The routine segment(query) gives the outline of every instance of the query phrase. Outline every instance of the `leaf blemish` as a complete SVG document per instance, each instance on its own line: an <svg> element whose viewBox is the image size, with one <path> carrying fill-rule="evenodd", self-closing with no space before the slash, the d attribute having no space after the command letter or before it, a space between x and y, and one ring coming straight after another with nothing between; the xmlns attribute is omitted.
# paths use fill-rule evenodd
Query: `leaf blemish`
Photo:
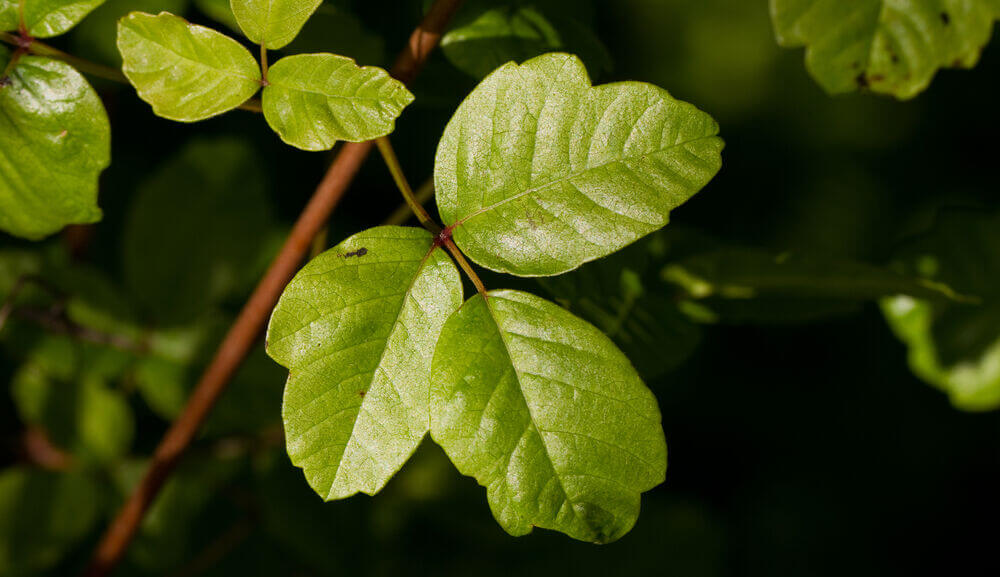
<svg viewBox="0 0 1000 577"><path fill-rule="evenodd" d="M941 12L940 14L940 18L942 22L945 26L947 26L951 23L951 19L950 15L946 12Z"/></svg>
<svg viewBox="0 0 1000 577"><path fill-rule="evenodd" d="M346 253L342 255L337 255L343 258L348 258L356 256L361 257L365 256L368 252L367 247L362 247L356 250Z"/></svg>

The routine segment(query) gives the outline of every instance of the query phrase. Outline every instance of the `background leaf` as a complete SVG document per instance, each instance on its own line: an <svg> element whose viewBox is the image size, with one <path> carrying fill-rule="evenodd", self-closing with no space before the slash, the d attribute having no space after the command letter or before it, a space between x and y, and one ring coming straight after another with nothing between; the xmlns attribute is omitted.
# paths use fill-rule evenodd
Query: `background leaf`
<svg viewBox="0 0 1000 577"><path fill-rule="evenodd" d="M630 82L591 87L581 60L567 54L547 54L518 65L508 64L486 78L460 106L446 129L434 161L438 208L446 224L454 228L455 241L474 262L493 270L527 276L552 275L569 271L588 261L605 256L666 225L670 211L701 189L721 167L722 140L716 136L719 127L708 115L649 84Z"/></svg>
<svg viewBox="0 0 1000 577"><path fill-rule="evenodd" d="M431 432L459 470L485 486L491 509L502 527L513 535L525 535L535 526L557 530L577 539L602 543L616 540L631 529L639 513L640 494L663 482L666 465L666 449L657 403L626 358L602 332L559 307L530 294L513 291L491 291L487 301L480 294L471 298L447 321L435 352L431 383Z"/></svg>
<svg viewBox="0 0 1000 577"><path fill-rule="evenodd" d="M263 90L263 107L266 120L286 143L305 150L328 150L339 140L359 142L387 135L393 131L396 119L405 107L413 101L413 96L402 83L390 77L384 70L373 67L359 67L350 58L328 54L302 54L285 57L271 67L268 74L269 85Z"/></svg>
<svg viewBox="0 0 1000 577"><path fill-rule="evenodd" d="M110 163L110 128L104 108L93 89L77 71L65 63L34 56L22 56L8 77L8 84L0 88L0 155L4 159L0 166L0 230L34 240L54 233L68 224L97 222L102 214L97 205L97 177ZM6 67L11 56L7 49L0 46L0 66Z"/></svg>
<svg viewBox="0 0 1000 577"><path fill-rule="evenodd" d="M315 10L323 0L231 0L232 11L240 27L250 40L269 49L280 49L292 41Z"/></svg>
<svg viewBox="0 0 1000 577"><path fill-rule="evenodd" d="M188 0L106 0L72 31L70 38L70 45L74 55L104 63L120 69L122 62L122 57L117 45L117 35L118 21L131 12L136 11L151 13L167 12L177 15L183 15L188 5Z"/></svg>
<svg viewBox="0 0 1000 577"><path fill-rule="evenodd" d="M255 94L260 86L260 70L257 63L247 50L234 40L208 28L191 24L169 13L156 15L134 12L119 21L118 46L123 58L123 71L142 99L150 104L157 115L173 120L191 122L206 119L237 107Z"/></svg>
<svg viewBox="0 0 1000 577"><path fill-rule="evenodd" d="M945 67L971 68L977 63L982 49L990 39L994 21L1000 14L993 0L920 0L899 3L880 0L859 0L848 2L836 0L769 0L778 42L787 47L806 46L806 64L810 72L826 91L835 94L866 88L903 99L912 98L927 87L938 69Z"/></svg>
<svg viewBox="0 0 1000 577"><path fill-rule="evenodd" d="M381 489L415 450L428 429L428 380L433 352L441 327L462 301L462 286L456 268L442 249L432 244L432 234L420 228L378 227L355 235L311 261L286 288L272 316L267 338L269 355L290 370L282 411L289 455L294 465L302 467L310 486L326 500L347 497L361 491L372 495Z"/></svg>
<svg viewBox="0 0 1000 577"><path fill-rule="evenodd" d="M24 15L25 24L31 36L39 38L57 36L66 32L86 17L89 13L102 4L105 0L25 0ZM19 26L19 17L18 12L19 0L0 0L0 29L7 31L17 30Z"/></svg>

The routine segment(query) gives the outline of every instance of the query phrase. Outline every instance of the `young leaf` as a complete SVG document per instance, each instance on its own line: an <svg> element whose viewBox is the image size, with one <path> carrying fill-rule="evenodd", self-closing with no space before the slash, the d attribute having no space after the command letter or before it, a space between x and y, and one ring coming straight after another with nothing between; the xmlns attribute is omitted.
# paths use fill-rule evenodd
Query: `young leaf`
<svg viewBox="0 0 1000 577"><path fill-rule="evenodd" d="M329 54L302 54L285 57L274 64L268 71L268 84L263 91L263 112L268 123L287 144L306 150L328 150L339 140L358 142L384 136L393 131L396 119L414 97L402 83L392 78L382 69L368 66L360 67L350 58Z"/></svg>
<svg viewBox="0 0 1000 577"><path fill-rule="evenodd" d="M235 108L255 94L260 87L260 68L251 54L235 40L208 28L188 23L181 18L165 12L155 15L133 12L118 22L118 46L123 58L123 71L142 99L150 104L157 115L173 120L191 122L202 120Z"/></svg>
<svg viewBox="0 0 1000 577"><path fill-rule="evenodd" d="M252 282L255 263L266 246L268 232L272 230L271 208L267 194L269 180L255 151L246 143L231 139L195 140L167 162L140 186L131 206L124 230L123 261L126 284L160 325L174 325L187 323L203 315L212 307Z"/></svg>
<svg viewBox="0 0 1000 577"><path fill-rule="evenodd" d="M57 564L90 530L98 519L101 491L94 479L81 473L57 473L22 467L12 467L0 472L0 576L37 575Z"/></svg>
<svg viewBox="0 0 1000 577"><path fill-rule="evenodd" d="M1000 17L1000 11L995 0L921 0L909 2L887 2L883 0L769 0L778 43L787 47L806 46L806 65L813 77L828 93L837 94L867 88L875 92L890 94L902 99L912 98L927 88L938 69L945 67L973 67L977 62L982 49L990 39L995 18Z"/></svg>
<svg viewBox="0 0 1000 577"><path fill-rule="evenodd" d="M630 530L638 516L641 493L663 482L666 465L666 449L657 402L627 359L602 332L558 306L529 294L513 291L491 291L486 301L480 294L470 299L447 321L435 353L431 381L431 434L463 474L472 476L485 487L492 512L504 529L514 535L524 535L536 526L560 531L580 540L602 543L616 540Z"/></svg>
<svg viewBox="0 0 1000 577"><path fill-rule="evenodd" d="M963 211L941 213L935 228L930 233L912 242L900 256L901 265L909 272L948 284L964 294L978 296L979 303L922 300L906 295L883 300L883 311L892 329L909 348L909 362L911 369L918 377L948 393L954 406L966 410L980 411L1000 408L1000 260L1000 213L986 214Z"/></svg>
<svg viewBox="0 0 1000 577"><path fill-rule="evenodd" d="M587 28L574 20L566 19L553 19L532 6L513 5L495 6L487 3L488 8L467 25L453 28L441 38L441 47L444 55L459 69L477 78L483 78L500 66L511 61L520 62L547 52L562 51L579 53L593 75L598 75L611 67L610 57L598 38Z"/></svg>
<svg viewBox="0 0 1000 577"><path fill-rule="evenodd" d="M431 234L419 228L379 227L355 235L308 263L287 287L273 313L267 336L267 352L277 361L291 370L284 394L283 415L289 456L295 465L303 468L310 486L326 500L348 497L359 491L372 494L380 490L416 448L428 429L428 381L433 351L443 324L462 301L462 287L458 272L444 251L433 244Z"/></svg>
<svg viewBox="0 0 1000 577"><path fill-rule="evenodd" d="M445 223L454 228L454 239L468 256L486 268L526 276L556 275L612 253L666 224L670 212L702 188L720 170L722 145L714 119L690 105L674 99L666 91L646 83L624 82L592 87L581 60L569 54L546 54L519 65L508 63L489 76L468 96L449 123L436 153L435 174L438 208Z"/></svg>
<svg viewBox="0 0 1000 577"><path fill-rule="evenodd" d="M72 223L89 223L99 221L102 214L97 205L98 175L110 164L110 127L104 107L94 90L80 74L66 63L34 56L22 56L0 87L0 225L0 229L15 235L35 240L51 234ZM11 54L0 46L0 69L7 66Z"/></svg>
<svg viewBox="0 0 1000 577"><path fill-rule="evenodd" d="M323 1L321 0L231 0L232 11L240 27L250 40L269 49L280 49L293 40L306 22Z"/></svg>
<svg viewBox="0 0 1000 577"><path fill-rule="evenodd" d="M102 4L105 0L24 0L24 22L28 32L32 37L41 38L55 36L65 33L82 20L93 10ZM0 0L0 30L7 31L17 30L20 24L19 9L19 0Z"/></svg>

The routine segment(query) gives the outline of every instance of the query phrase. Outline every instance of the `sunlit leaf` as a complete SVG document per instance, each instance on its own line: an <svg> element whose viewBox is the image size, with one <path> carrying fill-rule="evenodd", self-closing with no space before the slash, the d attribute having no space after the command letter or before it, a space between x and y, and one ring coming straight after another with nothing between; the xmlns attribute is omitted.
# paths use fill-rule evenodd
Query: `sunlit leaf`
<svg viewBox="0 0 1000 577"><path fill-rule="evenodd" d="M905 2L888 2L883 0L769 0L778 42L787 47L806 46L806 65L812 75L827 92L837 94L864 88L905 99L913 97L927 88L936 72L943 67L971 68L978 62L982 48L990 41L994 19L1000 16L995 0L916 0Z"/></svg>
<svg viewBox="0 0 1000 577"><path fill-rule="evenodd" d="M169 13L151 14L133 12L118 22L118 47L123 57L123 71L144 101L150 103L157 115L173 120L191 122L206 119L237 107L255 94L260 87L260 68L251 54L235 40L208 28L191 24Z"/></svg>
<svg viewBox="0 0 1000 577"><path fill-rule="evenodd" d="M66 63L34 56L22 56L0 87L0 230L31 239L39 239L58 231L68 224L97 222L103 216L97 205L98 175L110 164L110 128L104 107L93 89L79 73ZM7 66L11 54L0 46L0 68Z"/></svg>
<svg viewBox="0 0 1000 577"><path fill-rule="evenodd" d="M294 465L303 468L308 482L325 500L343 498L360 491L370 494L378 492L414 451L428 429L428 380L435 343L448 316L461 304L462 286L456 268L442 249L433 244L431 234L419 228L378 227L355 235L306 264L285 290L273 314L268 331L268 354L291 370L284 394L283 414L288 452Z"/></svg>
<svg viewBox="0 0 1000 577"><path fill-rule="evenodd" d="M489 269L527 276L553 275L571 270L583 263L605 256L666 225L670 212L700 190L721 167L722 140L717 136L718 126L711 117L652 85L632 81L592 87L580 59L567 54L547 54L518 65L509 63L486 78L462 104L449 123L438 149L434 171L438 208L446 224L453 227L455 241L470 258Z"/></svg>
<svg viewBox="0 0 1000 577"><path fill-rule="evenodd" d="M22 467L12 467L0 472L0 574L14 576L38 574L59 562L69 550L83 539L98 519L99 511L99 488L91 477L78 473L57 473Z"/></svg>
<svg viewBox="0 0 1000 577"><path fill-rule="evenodd" d="M24 22L29 34L37 38L42 38L60 35L72 28L96 8L102 4L104 0L24 0ZM0 30L9 31L17 30L19 26L19 0L0 0Z"/></svg>
<svg viewBox="0 0 1000 577"><path fill-rule="evenodd" d="M513 291L491 291L487 301L480 294L470 299L447 321L435 353L431 382L431 430L433 439L442 446L457 468L486 487L491 510L504 529L514 535L524 535L536 526L561 531L576 539L602 543L616 540L630 530L639 514L640 494L663 482L666 465L666 449L657 402L627 359L602 332L558 306L529 294Z"/></svg>
<svg viewBox="0 0 1000 577"><path fill-rule="evenodd" d="M396 119L405 107L413 101L413 96L403 84L389 76L384 70L374 67L360 67L350 58L329 54L302 54L285 57L274 64L268 72L268 85L263 91L263 109L266 120L286 143L305 150L328 150L339 140L358 142L384 136L393 131Z"/></svg>
<svg viewBox="0 0 1000 577"><path fill-rule="evenodd" d="M292 41L312 14L322 2L322 0L231 0L232 11L239 25L249 39L270 49L280 49Z"/></svg>
<svg viewBox="0 0 1000 577"><path fill-rule="evenodd" d="M977 298L977 302L930 301L904 296L883 300L883 312L897 336L908 346L910 369L920 378L948 393L954 405L965 410L988 410L1000 408L1000 258L1000 214L978 213L967 211L949 211L941 214L934 229L926 235L911 242L899 257L902 266L909 272L952 286L957 290Z"/></svg>

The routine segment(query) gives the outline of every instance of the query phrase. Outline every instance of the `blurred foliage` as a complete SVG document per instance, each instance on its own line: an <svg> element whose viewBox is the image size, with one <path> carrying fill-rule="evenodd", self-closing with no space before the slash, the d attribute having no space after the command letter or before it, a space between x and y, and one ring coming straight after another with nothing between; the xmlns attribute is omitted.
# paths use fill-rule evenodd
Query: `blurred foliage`
<svg viewBox="0 0 1000 577"><path fill-rule="evenodd" d="M571 47L557 16L571 18L601 42L609 57L600 81L635 79L656 83L718 118L727 144L722 173L703 191L677 210L666 230L611 257L542 283L548 296L613 335L657 393L671 454L666 483L648 494L635 530L616 544L594 548L545 531L514 540L497 528L474 480L458 475L441 450L426 442L379 496L323 504L285 456L279 425L284 371L257 349L232 384L145 523L119 575L446 575L657 574L699 576L997 575L1000 571L992 528L1000 514L1000 419L997 376L998 196L994 167L1000 56L996 37L972 71L942 71L924 93L905 103L866 93L829 98L804 68L801 51L778 48L764 0L620 0L494 2L496 10L532 6ZM259 121L238 110L193 127L158 120L130 89L95 80L112 121L112 162L101 181L102 223L37 244L0 236L0 301L15 311L0 327L0 374L9 385L0 405L0 576L78 575L107 519L117 508L320 177L330 157L291 150ZM344 0L326 3L287 51L332 51L384 66L401 47L424 8L425 0ZM413 184L427 179L444 124L477 80L440 51L413 88L417 100L400 119L392 141ZM54 45L85 57L115 65L114 23L130 10L170 10L209 26L226 19L226 3L174 0L109 0ZM824 310L811 297L803 310L783 293L764 298L692 298L691 286L664 281L661 271L675 265L711 285L748 286L740 266L759 279L784 254L809 256L812 297L823 291ZM331 244L381 221L399 204L398 194L378 158L364 166L331 222ZM916 277L948 287L963 298L928 299L929 294L883 298L882 289L830 301L839 281L859 282L868 272L893 281L887 291L906 291ZM67 459L45 460L24 433L30 426ZM469 1L455 27L468 25L486 10ZM79 338L81 327L92 336L115 336L120 347ZM538 280L504 279L505 284L533 290ZM552 49L537 43L518 50Z"/></svg>

